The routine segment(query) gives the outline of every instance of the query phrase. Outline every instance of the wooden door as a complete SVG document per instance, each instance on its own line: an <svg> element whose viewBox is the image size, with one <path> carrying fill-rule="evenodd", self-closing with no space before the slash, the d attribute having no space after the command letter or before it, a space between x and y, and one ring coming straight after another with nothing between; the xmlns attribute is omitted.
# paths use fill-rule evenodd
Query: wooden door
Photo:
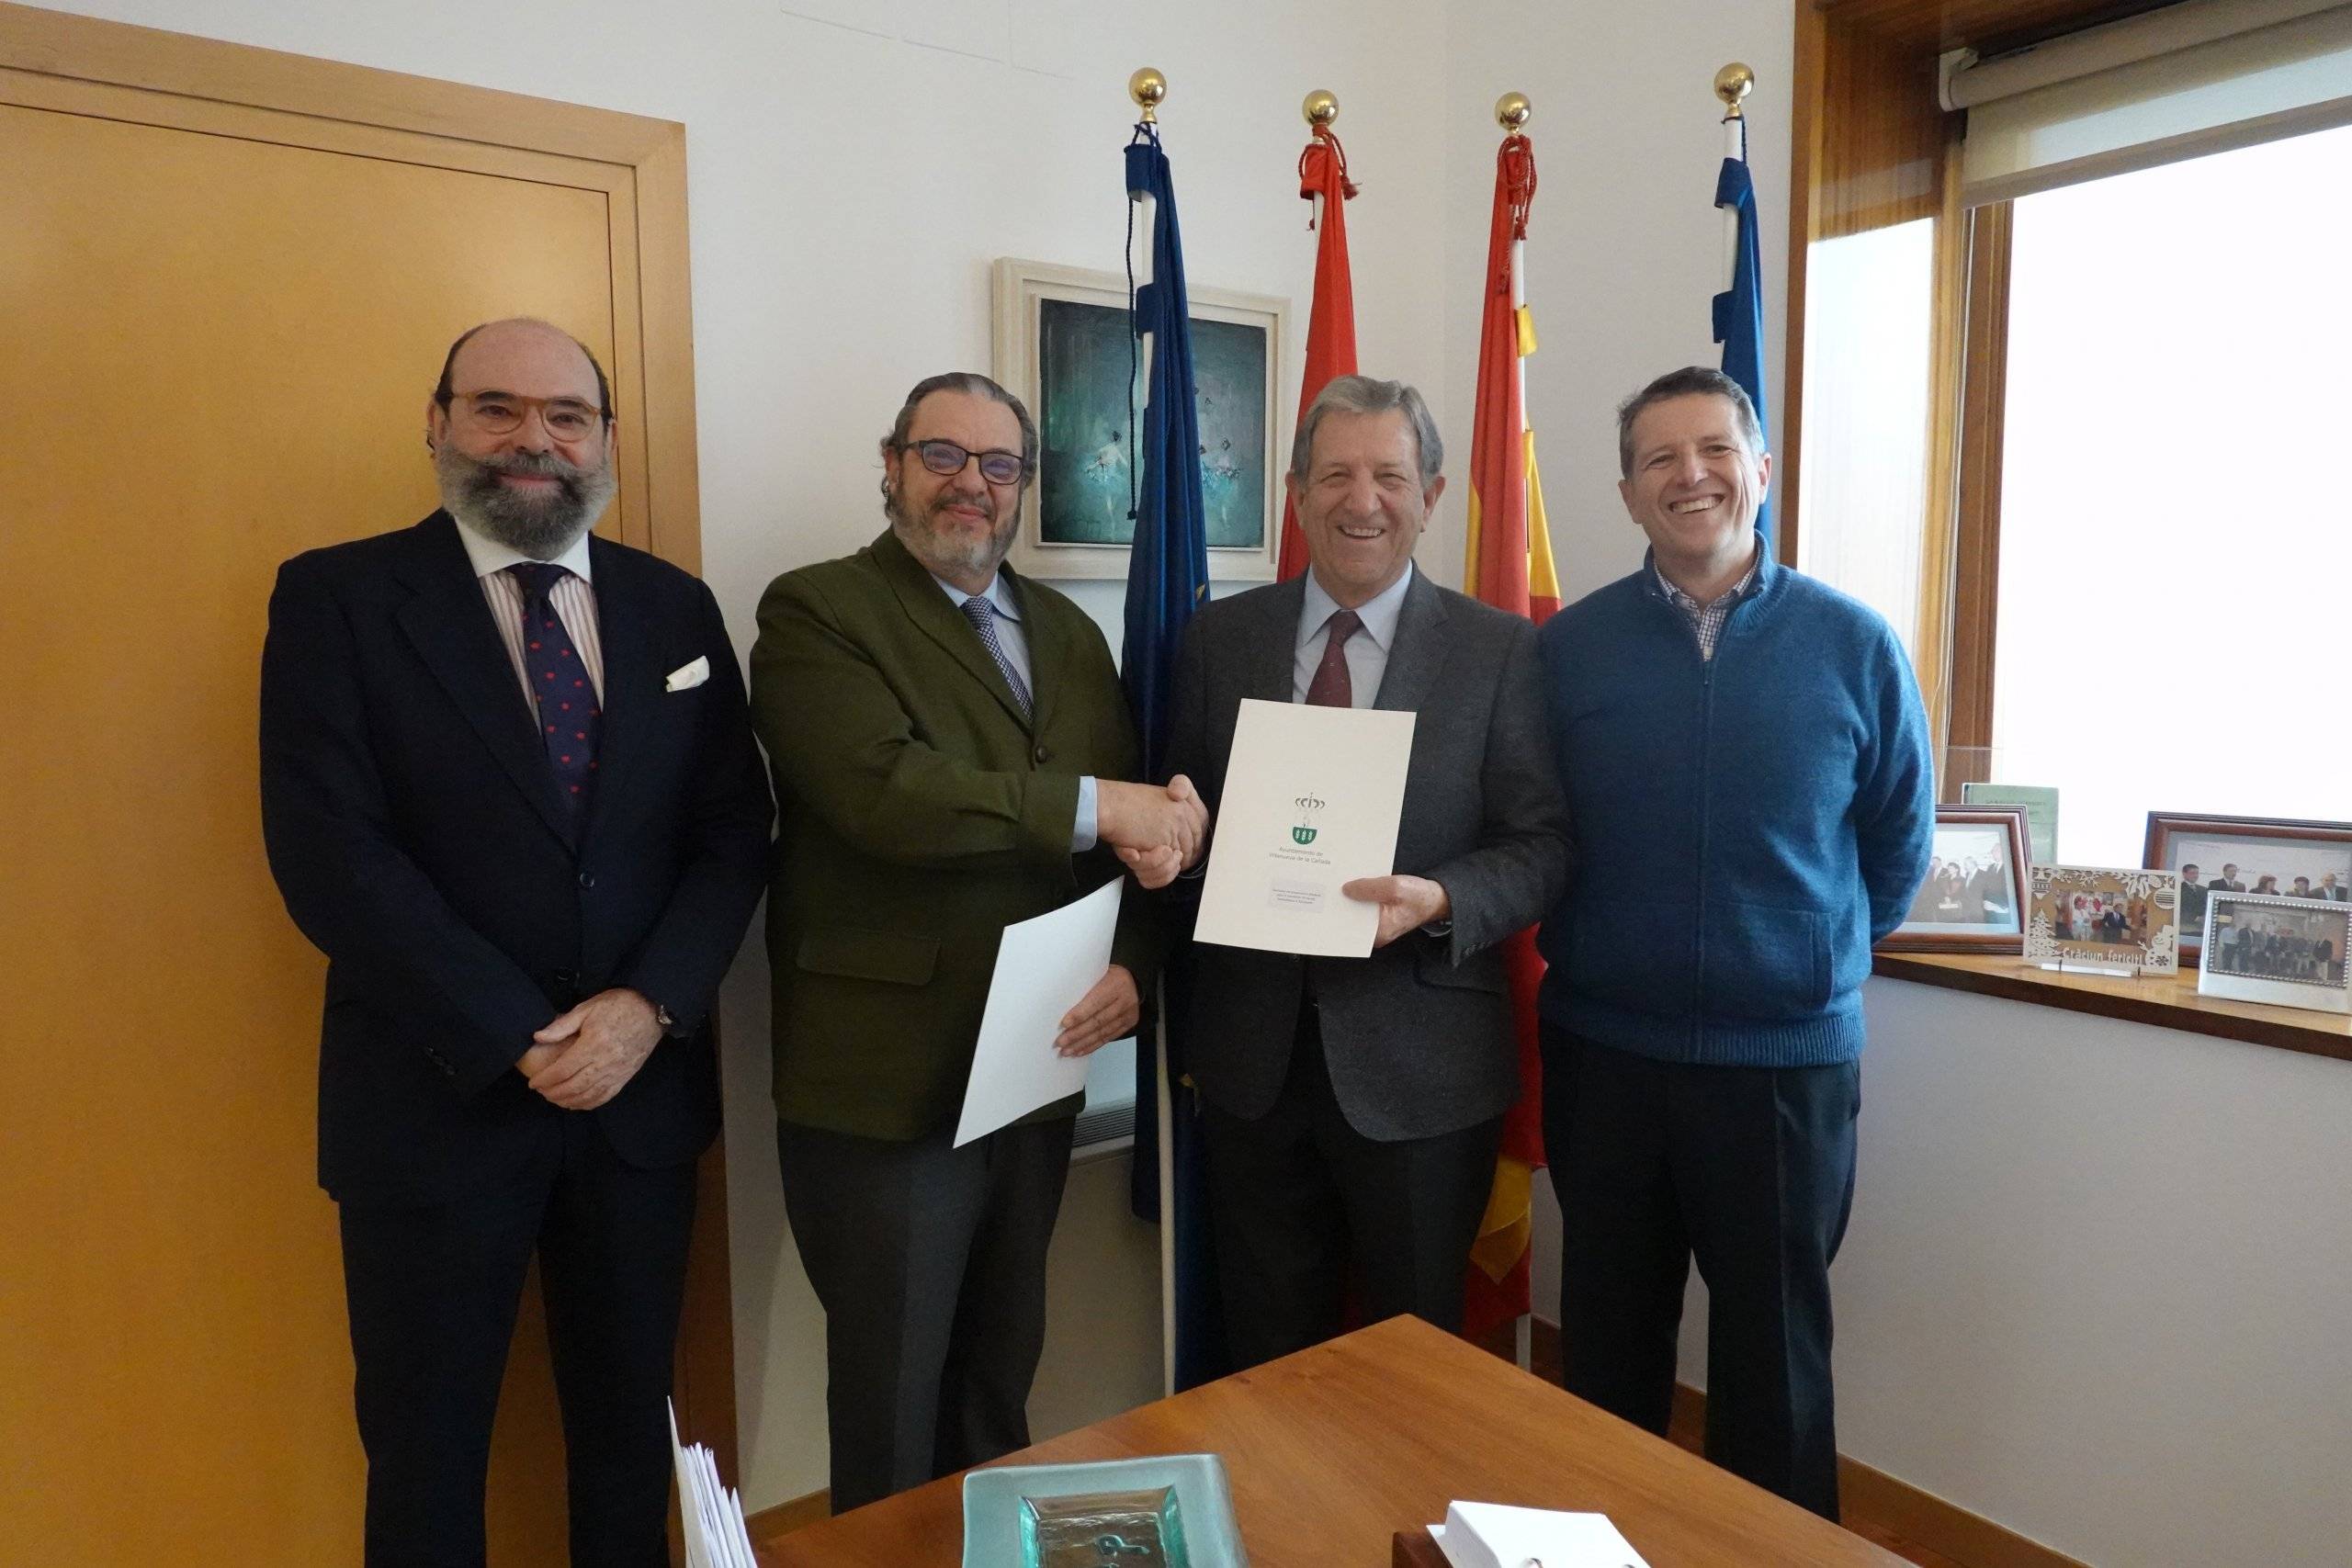
<svg viewBox="0 0 2352 1568"><path fill-rule="evenodd" d="M255 770L255 696L266 604L277 563L300 549L409 525L435 505L422 413L447 342L473 321L518 312L548 317L582 339L616 374L622 491L603 530L693 559L691 406L648 431L648 360L684 368L683 202L664 195L679 234L647 243L643 160L550 153L549 118L590 113L0 6L0 976L6 976L0 1168L0 1555L52 1564L356 1562L362 1483L333 1206L315 1184L316 1038L323 962L285 918L261 854ZM561 1450L535 1292L509 1368L491 1486L493 1562L562 1562ZM596 134L618 133L675 163L678 128L605 115ZM650 324L643 299L649 265L675 294Z"/></svg>

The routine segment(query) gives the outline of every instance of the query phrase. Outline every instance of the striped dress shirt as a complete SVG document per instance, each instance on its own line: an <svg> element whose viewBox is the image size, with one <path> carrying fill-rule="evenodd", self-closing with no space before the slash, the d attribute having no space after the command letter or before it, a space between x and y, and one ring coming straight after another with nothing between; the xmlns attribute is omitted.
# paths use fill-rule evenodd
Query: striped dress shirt
<svg viewBox="0 0 2352 1568"><path fill-rule="evenodd" d="M537 697L526 669L525 642L521 623L524 608L521 584L504 569L533 559L459 522L458 532L525 699L526 717L537 715ZM571 636L593 687L601 702L604 675L597 603L591 581L588 536L584 534L551 563L568 570L550 592L551 603Z"/></svg>

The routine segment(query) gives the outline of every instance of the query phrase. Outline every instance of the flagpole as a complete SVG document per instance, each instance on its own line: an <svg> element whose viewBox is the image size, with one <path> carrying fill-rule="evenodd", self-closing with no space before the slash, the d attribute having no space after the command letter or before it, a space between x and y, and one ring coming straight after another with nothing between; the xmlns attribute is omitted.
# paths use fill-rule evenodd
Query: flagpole
<svg viewBox="0 0 2352 1568"><path fill-rule="evenodd" d="M1129 96L1138 108L1141 124L1157 128L1157 107L1166 99L1168 81L1160 71L1146 65L1131 73L1127 86ZM1138 192L1130 196L1136 209L1131 233L1139 232L1144 237L1141 263L1136 264L1131 243L1130 265L1136 288L1152 283L1154 197ZM1146 335L1138 347L1136 371L1138 384L1148 387L1150 382L1155 341L1151 335ZM1131 466L1140 461L1133 450L1127 456Z"/></svg>
<svg viewBox="0 0 2352 1568"><path fill-rule="evenodd" d="M1495 116L1506 140L1522 136L1532 117L1532 102L1524 94L1514 91L1506 94L1497 101ZM1523 234L1513 237L1510 252L1510 297L1513 336L1517 336L1526 306L1525 272L1525 240ZM1526 1309L1513 1318L1514 1362L1523 1371L1532 1371L1532 1291ZM1519 418L1511 439L1523 445L1528 428L1527 355L1516 353L1512 358L1519 404Z"/></svg>
<svg viewBox="0 0 2352 1568"><path fill-rule="evenodd" d="M1327 130L1335 122L1340 106L1335 95L1327 89L1316 89L1306 94L1301 104L1302 117L1312 131ZM1311 197L1312 212L1309 228L1317 228L1323 220L1326 198L1319 191Z"/></svg>
<svg viewBox="0 0 2352 1568"><path fill-rule="evenodd" d="M1752 69L1743 62L1733 62L1722 68L1713 78L1713 93L1724 107L1722 122L1725 132L1725 158L1743 163L1747 161L1746 124L1742 101L1752 90L1756 80ZM1739 244L1739 221L1737 209L1724 207L1723 210L1723 288L1729 291L1734 286Z"/></svg>

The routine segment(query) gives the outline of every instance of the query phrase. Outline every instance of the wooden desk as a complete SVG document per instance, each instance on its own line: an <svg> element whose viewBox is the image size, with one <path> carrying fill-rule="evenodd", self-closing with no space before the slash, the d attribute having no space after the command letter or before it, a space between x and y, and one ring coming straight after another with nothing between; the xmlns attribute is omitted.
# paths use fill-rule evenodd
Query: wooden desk
<svg viewBox="0 0 2352 1568"><path fill-rule="evenodd" d="M1069 1462L1198 1450L1222 1454L1252 1568L1379 1568L1391 1561L1394 1534L1442 1520L1453 1498L1607 1513L1654 1568L1904 1568L1898 1558L1414 1318L1399 1318L1037 1445L1001 1462ZM961 1477L951 1477L760 1544L759 1560L770 1568L955 1568L961 1562Z"/></svg>

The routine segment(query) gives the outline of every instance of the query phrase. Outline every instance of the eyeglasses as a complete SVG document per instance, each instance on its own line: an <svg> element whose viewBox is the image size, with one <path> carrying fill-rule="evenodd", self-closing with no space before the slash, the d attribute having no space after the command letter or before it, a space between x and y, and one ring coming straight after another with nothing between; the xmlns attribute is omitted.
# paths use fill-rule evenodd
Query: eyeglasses
<svg viewBox="0 0 2352 1568"><path fill-rule="evenodd" d="M572 442L586 438L600 429L606 417L601 411L581 400L570 397L537 398L499 391L451 394L450 402L463 404L469 423L487 434L504 434L518 429L528 412L536 410L547 433L560 441Z"/></svg>
<svg viewBox="0 0 2352 1568"><path fill-rule="evenodd" d="M969 461L977 460L981 478L992 485L1010 485L1021 481L1028 468L1022 455L999 448L975 453L951 441L936 439L898 444L898 451L914 450L926 469L944 478L959 474Z"/></svg>

